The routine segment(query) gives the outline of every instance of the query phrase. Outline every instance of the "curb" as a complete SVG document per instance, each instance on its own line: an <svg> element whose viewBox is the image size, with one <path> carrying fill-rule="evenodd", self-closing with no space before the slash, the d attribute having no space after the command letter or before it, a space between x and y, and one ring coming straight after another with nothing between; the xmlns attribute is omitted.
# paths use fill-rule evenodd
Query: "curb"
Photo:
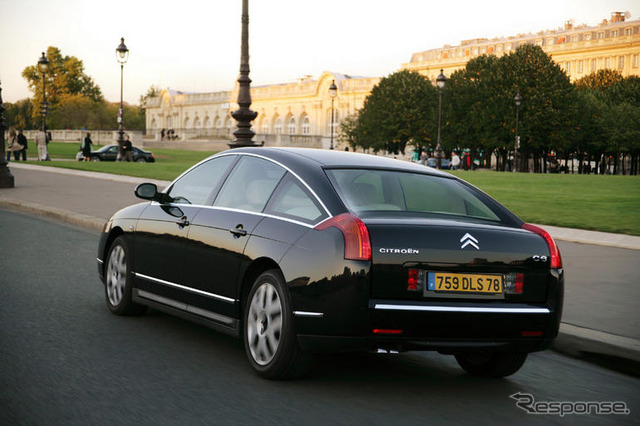
<svg viewBox="0 0 640 426"><path fill-rule="evenodd" d="M96 231L100 231L104 228L105 220L86 215L52 207L44 206L39 204L22 201L17 201L6 199L0 196L0 208L8 208L17 211L31 214L39 216L51 218L75 225L81 226Z"/></svg>
<svg viewBox="0 0 640 426"><path fill-rule="evenodd" d="M551 349L562 354L589 362L631 376L640 377L640 341L635 339L603 332L566 323L561 323L560 331Z"/></svg>

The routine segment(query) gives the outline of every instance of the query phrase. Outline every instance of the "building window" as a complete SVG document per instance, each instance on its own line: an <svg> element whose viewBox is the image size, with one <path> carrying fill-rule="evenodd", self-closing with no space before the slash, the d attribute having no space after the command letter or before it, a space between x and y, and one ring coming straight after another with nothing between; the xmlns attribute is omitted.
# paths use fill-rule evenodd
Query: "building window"
<svg viewBox="0 0 640 426"><path fill-rule="evenodd" d="M265 118L262 123L261 130L262 133L264 134L268 134L270 129L269 126L269 119L267 119Z"/></svg>
<svg viewBox="0 0 640 426"><path fill-rule="evenodd" d="M604 61L604 67L605 69L609 69L610 67L610 58L605 58Z"/></svg>
<svg viewBox="0 0 640 426"><path fill-rule="evenodd" d="M597 59L592 59L591 62L591 72L593 72L597 71Z"/></svg>
<svg viewBox="0 0 640 426"><path fill-rule="evenodd" d="M310 121L308 116L306 116L303 118L302 125L302 134L305 135L309 135L310 133Z"/></svg>
<svg viewBox="0 0 640 426"><path fill-rule="evenodd" d="M633 60L632 64L633 68L638 68L639 62L639 54L634 54L633 56Z"/></svg>
<svg viewBox="0 0 640 426"><path fill-rule="evenodd" d="M614 37L618 37L618 30L614 30L611 32L611 36Z"/></svg>
<svg viewBox="0 0 640 426"><path fill-rule="evenodd" d="M618 68L622 70L623 68L624 70L625 58L624 56L620 56L618 59Z"/></svg>
<svg viewBox="0 0 640 426"><path fill-rule="evenodd" d="M604 39L604 37L605 33L603 32L599 32L598 35L598 39Z"/></svg>
<svg viewBox="0 0 640 426"><path fill-rule="evenodd" d="M274 132L277 134L281 134L282 132L282 120L279 116L278 118L276 118L274 126Z"/></svg>
<svg viewBox="0 0 640 426"><path fill-rule="evenodd" d="M579 37L578 35L574 35L572 39L573 42L577 42L579 41Z"/></svg>
<svg viewBox="0 0 640 426"><path fill-rule="evenodd" d="M591 33L586 33L584 36L584 40L589 41L587 40L591 40L592 36Z"/></svg>
<svg viewBox="0 0 640 426"><path fill-rule="evenodd" d="M566 65L566 70L567 74L571 74L571 62L567 62Z"/></svg>
<svg viewBox="0 0 640 426"><path fill-rule="evenodd" d="M289 119L288 126L288 134L291 135L295 135L296 133L297 128L296 127L296 122L294 117L292 117Z"/></svg>
<svg viewBox="0 0 640 426"><path fill-rule="evenodd" d="M584 69L584 62L585 61L581 60L579 61L578 62L578 73L583 73Z"/></svg>
<svg viewBox="0 0 640 426"><path fill-rule="evenodd" d="M630 36L633 34L633 29L631 28L626 28L625 31L625 35Z"/></svg>
<svg viewBox="0 0 640 426"><path fill-rule="evenodd" d="M503 50L503 45L499 45L498 44L497 49L498 52L502 52Z"/></svg>

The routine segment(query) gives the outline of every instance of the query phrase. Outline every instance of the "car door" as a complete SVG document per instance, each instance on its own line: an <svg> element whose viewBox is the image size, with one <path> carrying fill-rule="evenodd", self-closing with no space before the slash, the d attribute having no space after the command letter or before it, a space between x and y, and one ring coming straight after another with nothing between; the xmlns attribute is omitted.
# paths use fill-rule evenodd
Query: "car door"
<svg viewBox="0 0 640 426"><path fill-rule="evenodd" d="M238 275L242 263L250 261L244 255L245 247L256 227L266 217L262 213L274 190L286 172L284 168L268 160L250 155L243 155L237 163L217 195L212 207L202 209L191 223L188 243L185 252L185 278L187 287L199 290L197 300L192 300L194 306L223 315L226 319L237 317L238 311L237 295Z"/></svg>
<svg viewBox="0 0 640 426"><path fill-rule="evenodd" d="M135 249L135 271L139 287L158 295L173 300L188 301L190 292L185 287L185 278L184 249L193 219L205 205L209 205L214 194L219 187L225 174L236 159L235 154L215 158L202 163L188 171L171 185L167 192L170 202L163 204L152 202L142 213L136 226Z"/></svg>

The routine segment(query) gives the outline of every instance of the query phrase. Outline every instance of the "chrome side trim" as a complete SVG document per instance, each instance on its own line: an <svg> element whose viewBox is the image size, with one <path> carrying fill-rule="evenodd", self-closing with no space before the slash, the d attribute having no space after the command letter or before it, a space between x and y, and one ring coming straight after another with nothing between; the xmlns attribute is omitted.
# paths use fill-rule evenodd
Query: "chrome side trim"
<svg viewBox="0 0 640 426"><path fill-rule="evenodd" d="M236 303L236 300L231 298L211 293L177 284L149 276L135 272L133 272L133 275L139 278L156 283L187 291L215 299L229 303Z"/></svg>
<svg viewBox="0 0 640 426"><path fill-rule="evenodd" d="M137 290L137 295L142 298L157 302L184 311L196 314L200 316L208 318L227 325L231 325L235 322L232 318L214 313L206 310L189 305L161 296L142 290Z"/></svg>
<svg viewBox="0 0 640 426"><path fill-rule="evenodd" d="M104 261L102 259L98 258L96 258L97 262L101 264L104 264Z"/></svg>
<svg viewBox="0 0 640 426"><path fill-rule="evenodd" d="M297 317L306 317L317 318L321 318L325 315L322 313L312 312L298 311L294 311L293 314Z"/></svg>
<svg viewBox="0 0 640 426"><path fill-rule="evenodd" d="M329 218L324 219L320 222L314 224L310 224L278 216L263 213L237 209L213 206L209 205L189 205L193 207L222 210L229 211L247 213L276 219L304 226L309 228L313 228L323 221L333 217L333 216L320 198L310 186L310 185L288 167L273 159L254 153L224 153L215 156L218 157L232 155L243 155L257 157L276 164L286 170L307 188L307 189L322 207ZM208 157L191 167L170 183L167 188L171 187L175 182L192 169L212 158L213 157ZM152 201L151 205L159 205L157 201Z"/></svg>
<svg viewBox="0 0 640 426"><path fill-rule="evenodd" d="M376 304L373 309L384 310L413 311L436 312L458 312L481 313L504 313L549 314L551 311L547 308L510 308L480 307L468 307L446 306L429 306L407 305Z"/></svg>

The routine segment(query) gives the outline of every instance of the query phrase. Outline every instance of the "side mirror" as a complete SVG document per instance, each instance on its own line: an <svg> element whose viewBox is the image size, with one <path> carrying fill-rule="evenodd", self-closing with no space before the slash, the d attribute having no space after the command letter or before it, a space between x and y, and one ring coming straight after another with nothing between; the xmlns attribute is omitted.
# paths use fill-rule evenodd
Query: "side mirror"
<svg viewBox="0 0 640 426"><path fill-rule="evenodd" d="M138 185L135 189L135 193L136 197L146 200L157 201L158 196L158 192L157 185L152 183L143 183Z"/></svg>

